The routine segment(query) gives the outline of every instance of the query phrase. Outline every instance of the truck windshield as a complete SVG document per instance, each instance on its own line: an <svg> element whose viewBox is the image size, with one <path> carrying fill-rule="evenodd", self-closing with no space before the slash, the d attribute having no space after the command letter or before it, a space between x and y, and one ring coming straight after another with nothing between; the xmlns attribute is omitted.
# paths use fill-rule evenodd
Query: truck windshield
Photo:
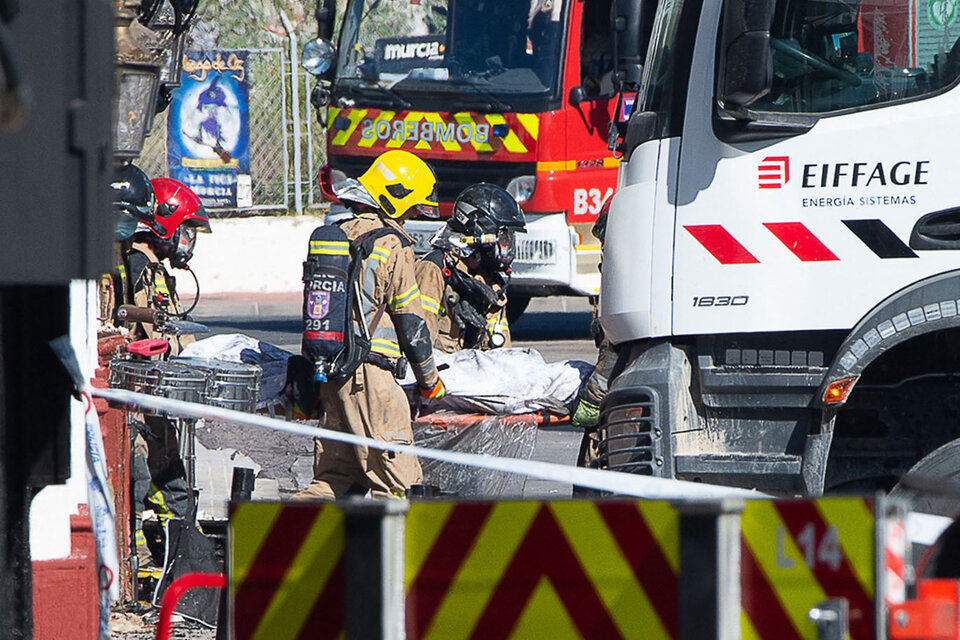
<svg viewBox="0 0 960 640"><path fill-rule="evenodd" d="M960 46L956 1L935 0L919 5L912 0L777 0L770 40L773 59L773 84L770 92L750 108L781 112L824 113L924 97L951 85L960 74Z"/></svg>
<svg viewBox="0 0 960 640"><path fill-rule="evenodd" d="M385 99L395 104L406 99L421 108L424 100L441 100L452 109L508 111L531 99L550 99L558 95L564 33L566 0L350 0L347 6L338 49L337 84L340 91Z"/></svg>

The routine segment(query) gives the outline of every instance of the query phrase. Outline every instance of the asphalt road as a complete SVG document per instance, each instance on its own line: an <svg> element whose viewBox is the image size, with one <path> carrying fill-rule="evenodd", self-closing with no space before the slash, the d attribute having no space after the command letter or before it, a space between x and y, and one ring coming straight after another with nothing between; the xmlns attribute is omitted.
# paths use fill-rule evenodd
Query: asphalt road
<svg viewBox="0 0 960 640"><path fill-rule="evenodd" d="M211 334L243 333L292 352L300 352L301 304L300 295L256 294L219 294L202 297L190 318L211 328ZM563 297L533 299L527 310L511 328L514 346L537 349L547 362L575 359L595 363L596 349L588 334L592 309L585 298ZM185 300L187 307L193 302Z"/></svg>
<svg viewBox="0 0 960 640"><path fill-rule="evenodd" d="M300 295L280 295L220 294L202 297L190 319L206 325L211 330L209 335L241 333L295 353L300 351ZM585 299L564 297L533 299L524 315L512 326L513 346L531 348L540 352L547 363L573 359L595 363L597 351L589 334L591 308ZM289 442L264 444L250 434L230 433L220 431L197 434L204 446L216 448L232 448L250 457L278 478L281 494L295 489L293 482L303 482L310 469L310 443ZM531 459L571 465L575 464L582 432L570 426L539 428ZM542 498L565 497L570 495L571 485L528 478L523 480L522 493L525 498Z"/></svg>

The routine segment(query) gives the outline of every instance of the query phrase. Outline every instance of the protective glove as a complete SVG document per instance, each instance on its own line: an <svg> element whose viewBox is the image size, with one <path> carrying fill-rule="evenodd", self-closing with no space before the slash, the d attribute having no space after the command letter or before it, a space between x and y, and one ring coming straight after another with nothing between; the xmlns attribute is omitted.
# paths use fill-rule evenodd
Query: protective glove
<svg viewBox="0 0 960 640"><path fill-rule="evenodd" d="M318 389L313 377L313 365L311 361L301 355L293 355L288 359L286 379L283 390L290 399L294 412L309 419L319 417L317 397Z"/></svg>
<svg viewBox="0 0 960 640"><path fill-rule="evenodd" d="M599 406L584 399L580 399L577 407L571 419L571 425L579 428L583 428L587 429L596 427L599 421Z"/></svg>
<svg viewBox="0 0 960 640"><path fill-rule="evenodd" d="M461 298L468 300L481 314L485 314L490 307L496 305L498 301L498 297L493 288L481 281L474 278L464 277L457 272L454 276L450 278L451 284L455 291L460 294Z"/></svg>
<svg viewBox="0 0 960 640"><path fill-rule="evenodd" d="M458 296L454 299L455 293L448 298L446 309L451 318L462 331L468 328L478 331L485 328L486 324L486 320L482 313L477 309L467 300Z"/></svg>
<svg viewBox="0 0 960 640"><path fill-rule="evenodd" d="M419 387L419 391L422 398L434 400L441 398L446 395L446 389L442 379L438 379L437 383L433 387L428 389L423 387Z"/></svg>

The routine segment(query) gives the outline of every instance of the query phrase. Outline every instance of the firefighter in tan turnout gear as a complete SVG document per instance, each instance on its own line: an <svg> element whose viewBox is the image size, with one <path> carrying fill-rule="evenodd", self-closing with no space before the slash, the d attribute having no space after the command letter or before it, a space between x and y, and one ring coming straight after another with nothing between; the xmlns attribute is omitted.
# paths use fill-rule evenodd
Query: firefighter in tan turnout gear
<svg viewBox="0 0 960 640"><path fill-rule="evenodd" d="M455 202L452 217L431 241L434 249L418 260L417 269L423 304L436 348L447 353L465 349L488 349L511 346L510 330L506 315L507 295L506 291L516 247L515 233L525 231L524 216L515 199L500 186L479 182L464 189Z"/></svg>
<svg viewBox="0 0 960 640"><path fill-rule="evenodd" d="M141 222L124 257L124 295L127 304L158 310L174 318L185 317L176 288L176 281L164 265L165 260L173 268L186 269L194 251L198 232L211 233L208 217L199 197L184 184L170 178L157 178L150 181L156 197L156 217L151 223ZM131 422L138 430L133 443L133 490L137 523L135 540L141 568L150 565L151 558L139 523L141 510L146 507L154 512L161 526L171 517L187 518L192 510L186 472L180 453L180 436L176 423L166 416L136 413L131 415ZM168 339L170 354L176 354L194 339L192 335L169 335L148 322L136 322L132 328L134 337Z"/></svg>
<svg viewBox="0 0 960 640"><path fill-rule="evenodd" d="M335 187L338 198L354 213L351 219L338 223L352 246L352 260L363 260L356 287L359 303L353 310L353 331L363 322L363 331L369 338L369 352L349 376L322 381L326 376L318 365L319 397L321 412L320 426L395 443L413 444L409 401L396 380L403 377L407 363L412 368L423 398L440 398L446 391L434 364L428 329L422 317L421 296L415 277L412 239L402 231L401 221L419 209L436 208L435 177L429 165L407 151L395 150L382 154L358 180L346 180ZM293 499L332 499L369 492L376 497L403 496L409 487L422 481L422 471L417 457L331 441L315 440L314 481ZM312 317L324 317L330 304L325 291L310 299ZM311 251L338 253L337 242L311 239ZM366 251L355 255L357 246L366 246ZM309 335L321 338L321 331Z"/></svg>

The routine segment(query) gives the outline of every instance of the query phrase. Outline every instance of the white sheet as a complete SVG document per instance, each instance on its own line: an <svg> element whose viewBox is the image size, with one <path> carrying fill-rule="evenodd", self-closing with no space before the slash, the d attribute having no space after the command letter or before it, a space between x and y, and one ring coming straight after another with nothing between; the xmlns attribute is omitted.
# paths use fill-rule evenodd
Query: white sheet
<svg viewBox="0 0 960 640"><path fill-rule="evenodd" d="M453 354L433 353L449 395L438 401L432 401L426 408L430 410L447 410L465 413L516 414L547 409L563 414L575 398L583 381L594 368L588 363L576 359L546 364L539 352L526 348L511 348L487 351L465 350ZM259 364L263 369L260 404L264 405L273 402L283 385L286 369L286 361L292 353L243 334L224 334L210 337L188 345L181 356L214 358L231 361ZM400 384L410 387L416 383L411 371Z"/></svg>

